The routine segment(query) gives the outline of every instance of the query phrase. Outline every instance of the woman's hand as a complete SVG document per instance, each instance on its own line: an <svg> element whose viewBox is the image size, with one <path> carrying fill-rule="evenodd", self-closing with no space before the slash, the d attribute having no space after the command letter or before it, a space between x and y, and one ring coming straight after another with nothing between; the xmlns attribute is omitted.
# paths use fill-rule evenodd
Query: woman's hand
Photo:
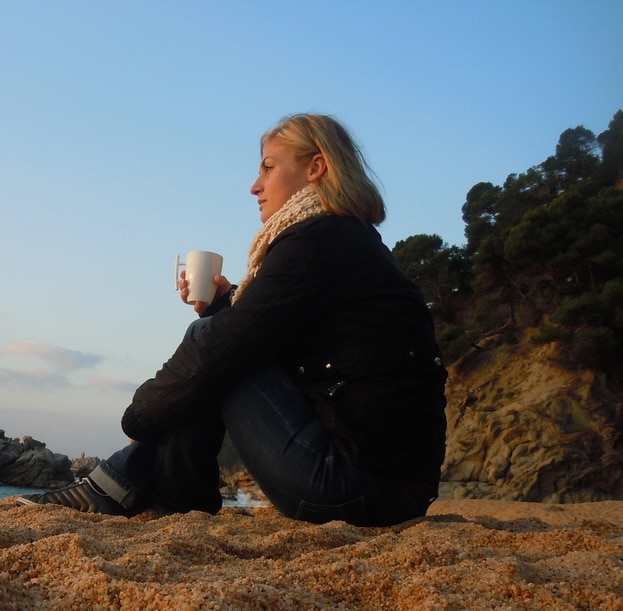
<svg viewBox="0 0 623 611"><path fill-rule="evenodd" d="M200 316L206 311L209 306L207 303L198 301L189 303L188 298L189 291L188 284L185 278L185 269L180 274L180 279L178 282L178 287L181 292L181 298L184 303L193 305L196 312ZM231 290L232 286L225 276L219 275L215 275L214 280L217 286L216 295L215 293L214 302Z"/></svg>

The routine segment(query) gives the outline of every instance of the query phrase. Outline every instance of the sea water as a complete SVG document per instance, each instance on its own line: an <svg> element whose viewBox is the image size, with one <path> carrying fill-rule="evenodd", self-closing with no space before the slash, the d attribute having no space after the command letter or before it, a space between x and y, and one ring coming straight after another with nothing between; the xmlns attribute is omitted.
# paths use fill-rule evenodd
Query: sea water
<svg viewBox="0 0 623 611"><path fill-rule="evenodd" d="M253 499L250 494L238 491L235 498L223 498L223 507L266 507L270 506L270 502L263 500ZM0 485L0 500L12 496L17 496L35 494L41 493L46 491L45 489L21 487L5 486Z"/></svg>
<svg viewBox="0 0 623 611"><path fill-rule="evenodd" d="M33 488L20 487L6 486L0 485L0 500L10 496L18 495L24 495L35 494L45 492L45 489Z"/></svg>

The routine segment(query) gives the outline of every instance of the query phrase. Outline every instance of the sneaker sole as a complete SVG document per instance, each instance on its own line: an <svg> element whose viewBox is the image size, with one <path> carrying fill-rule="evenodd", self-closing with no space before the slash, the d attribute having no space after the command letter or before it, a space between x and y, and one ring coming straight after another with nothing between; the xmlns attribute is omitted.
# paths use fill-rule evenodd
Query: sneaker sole
<svg viewBox="0 0 623 611"><path fill-rule="evenodd" d="M19 505L32 506L38 505L40 504L33 500L26 497L19 496L15 498L15 500Z"/></svg>

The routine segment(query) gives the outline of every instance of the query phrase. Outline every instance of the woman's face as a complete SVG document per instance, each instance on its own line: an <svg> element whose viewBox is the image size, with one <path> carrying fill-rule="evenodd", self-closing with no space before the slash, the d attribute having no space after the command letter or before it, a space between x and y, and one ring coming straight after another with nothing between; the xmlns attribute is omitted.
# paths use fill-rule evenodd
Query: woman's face
<svg viewBox="0 0 623 611"><path fill-rule="evenodd" d="M281 143L278 139L274 138L265 142L262 152L262 159L260 165L259 176L250 189L251 193L257 197L260 210L260 216L262 223L266 222L270 217L283 207L290 197L311 182L317 179L312 168L314 160L302 164L297 161L289 148Z"/></svg>

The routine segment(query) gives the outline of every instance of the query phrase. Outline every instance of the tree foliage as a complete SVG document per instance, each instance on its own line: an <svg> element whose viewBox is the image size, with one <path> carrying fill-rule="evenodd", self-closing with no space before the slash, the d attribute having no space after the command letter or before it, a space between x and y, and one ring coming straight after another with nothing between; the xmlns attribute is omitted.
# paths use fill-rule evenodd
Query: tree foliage
<svg viewBox="0 0 623 611"><path fill-rule="evenodd" d="M446 245L438 235L428 235L420 234L398 242L394 248L394 254L409 278L419 286L426 300L437 317L448 323L453 322L463 296L469 289L471 271L469 261L463 248Z"/></svg>
<svg viewBox="0 0 623 611"><path fill-rule="evenodd" d="M439 340L449 360L482 343L485 337L497 336L502 341L512 341L519 330L530 330L535 342L558 342L562 360L570 366L585 366L613 372L623 360L623 111L617 111L605 132L597 136L582 126L565 130L560 137L553 156L522 173L509 175L502 186L479 181L468 192L462 210L467 243L460 247L447 245L439 235L415 235L397 243L393 252L409 277L421 287L437 325Z"/></svg>

